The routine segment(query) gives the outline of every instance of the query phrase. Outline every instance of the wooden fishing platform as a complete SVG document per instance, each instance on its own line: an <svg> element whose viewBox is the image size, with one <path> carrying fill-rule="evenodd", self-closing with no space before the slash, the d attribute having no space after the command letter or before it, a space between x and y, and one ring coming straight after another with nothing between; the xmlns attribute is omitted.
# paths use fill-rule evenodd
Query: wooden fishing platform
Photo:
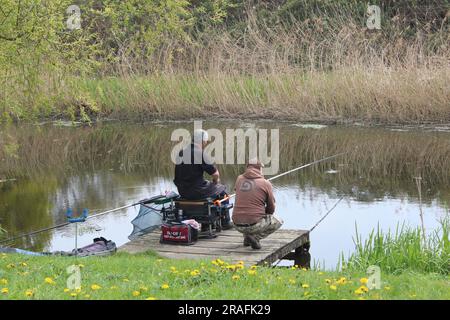
<svg viewBox="0 0 450 320"><path fill-rule="evenodd" d="M219 258L230 263L235 263L239 261L243 261L245 265L271 265L280 259L293 260L295 264L304 267L309 267L310 256L308 251L309 249L309 231L301 230L278 230L261 241L262 249L258 250L254 250L250 247L243 247L243 235L236 230L232 229L220 232L216 238L210 239L199 239L195 244L187 246L183 245L162 244L159 242L161 231L156 230L127 243L120 247L119 251L134 253L139 253L151 250L166 258L177 259L206 259L211 260Z"/></svg>

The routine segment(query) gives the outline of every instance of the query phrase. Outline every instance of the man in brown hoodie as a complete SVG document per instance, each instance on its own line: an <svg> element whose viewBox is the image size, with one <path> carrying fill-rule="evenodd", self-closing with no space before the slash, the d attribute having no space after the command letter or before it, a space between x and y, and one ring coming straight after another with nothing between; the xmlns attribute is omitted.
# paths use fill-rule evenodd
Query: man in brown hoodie
<svg viewBox="0 0 450 320"><path fill-rule="evenodd" d="M261 246L259 241L279 229L283 223L282 219L274 215L275 207L275 200L273 194L271 183L265 179L262 173L262 164L255 159L250 161L244 173L237 178L235 186L236 196L232 218L236 229L244 235L244 246L252 246L253 249L260 249Z"/></svg>

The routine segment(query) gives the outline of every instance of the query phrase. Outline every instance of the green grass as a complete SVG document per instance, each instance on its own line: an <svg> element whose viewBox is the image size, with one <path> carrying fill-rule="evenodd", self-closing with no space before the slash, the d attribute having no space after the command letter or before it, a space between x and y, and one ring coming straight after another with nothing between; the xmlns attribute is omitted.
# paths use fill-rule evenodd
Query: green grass
<svg viewBox="0 0 450 320"><path fill-rule="evenodd" d="M397 275L381 274L381 288L358 294L354 291L362 286L367 275L360 272L331 272L309 271L296 268L275 268L259 267L254 270L246 267L241 269L218 263L214 264L210 261L189 261L161 259L151 253L132 255L120 253L113 256L78 259L67 257L33 257L16 254L0 254L0 299L179 299L402 299L450 299L449 278L439 274L423 274L408 272ZM81 265L81 290L66 290L69 275L66 271L70 265Z"/></svg>
<svg viewBox="0 0 450 320"><path fill-rule="evenodd" d="M392 274L402 273L405 270L427 273L431 272L446 275L450 273L449 219L442 219L440 228L423 237L423 233L420 227L413 228L404 226L396 229L395 233L381 231L380 228L371 232L364 242L356 229L356 235L355 242L356 250L344 264L346 268L356 270L364 270L373 265L379 266L383 270Z"/></svg>

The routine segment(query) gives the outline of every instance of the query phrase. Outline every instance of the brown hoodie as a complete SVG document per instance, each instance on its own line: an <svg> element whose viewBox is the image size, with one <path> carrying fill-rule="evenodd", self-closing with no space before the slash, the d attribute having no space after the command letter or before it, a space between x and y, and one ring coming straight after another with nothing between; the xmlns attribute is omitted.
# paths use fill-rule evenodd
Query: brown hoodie
<svg viewBox="0 0 450 320"><path fill-rule="evenodd" d="M267 214L273 214L275 210L275 200L273 194L271 183L265 179L258 167L249 165L244 173L237 178L235 187L236 193L236 198L233 211L233 222L236 224L253 224L258 222Z"/></svg>

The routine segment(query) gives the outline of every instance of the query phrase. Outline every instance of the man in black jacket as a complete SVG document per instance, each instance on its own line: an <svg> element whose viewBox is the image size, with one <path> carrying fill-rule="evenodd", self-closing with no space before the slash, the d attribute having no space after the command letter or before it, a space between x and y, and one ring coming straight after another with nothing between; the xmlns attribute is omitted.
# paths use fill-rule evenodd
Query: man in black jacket
<svg viewBox="0 0 450 320"><path fill-rule="evenodd" d="M184 148L179 154L182 162L175 165L175 177L174 182L177 187L179 193L182 198L192 200L199 200L209 198L215 199L223 196L226 192L226 186L220 183L220 174L218 170L212 163L211 159L202 151L208 143L208 134L205 130L199 129L194 132L194 137L192 143ZM204 171L212 177L211 182L205 180L203 176Z"/></svg>

